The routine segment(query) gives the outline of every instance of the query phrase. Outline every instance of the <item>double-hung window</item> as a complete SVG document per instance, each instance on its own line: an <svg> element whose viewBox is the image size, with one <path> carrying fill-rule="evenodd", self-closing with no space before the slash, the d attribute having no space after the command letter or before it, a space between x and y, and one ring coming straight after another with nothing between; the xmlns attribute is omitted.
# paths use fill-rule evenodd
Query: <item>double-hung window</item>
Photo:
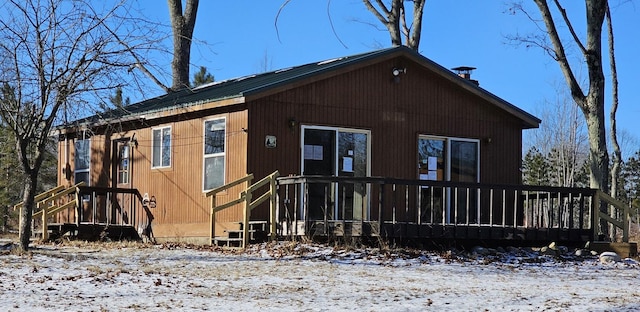
<svg viewBox="0 0 640 312"><path fill-rule="evenodd" d="M156 128L152 130L152 168L156 168L171 167L171 127L167 126L168 127Z"/></svg>
<svg viewBox="0 0 640 312"><path fill-rule="evenodd" d="M221 118L204 121L204 171L203 175L204 185L204 190L210 190L215 188L224 184L225 166L226 122L224 118Z"/></svg>
<svg viewBox="0 0 640 312"><path fill-rule="evenodd" d="M83 140L77 140L75 143L75 151L74 164L75 168L74 173L74 182L77 183L81 182L85 182L85 187L90 185L90 145L91 140L87 139Z"/></svg>

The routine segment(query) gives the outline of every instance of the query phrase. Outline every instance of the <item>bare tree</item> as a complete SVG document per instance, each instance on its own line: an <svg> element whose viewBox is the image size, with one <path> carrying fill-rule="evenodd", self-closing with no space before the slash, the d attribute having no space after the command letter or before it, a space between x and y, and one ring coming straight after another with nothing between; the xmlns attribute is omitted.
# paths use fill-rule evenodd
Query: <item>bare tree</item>
<svg viewBox="0 0 640 312"><path fill-rule="evenodd" d="M609 157L606 140L604 104L605 84L602 62L602 34L607 4L607 0L585 0L586 10L586 43L582 42L576 32L564 8L558 0L553 0L557 11L570 33L574 43L580 51L588 73L588 89L586 93L579 83L565 51L567 43L563 41L558 31L555 18L546 0L534 0L541 15L546 33L543 37L537 36L517 39L523 42L541 47L558 63L574 101L581 109L586 121L590 149L589 153L590 187L607 191L609 179ZM607 235L606 221L603 221L600 226L603 234ZM601 211L606 211L606 207L601 207Z"/></svg>
<svg viewBox="0 0 640 312"><path fill-rule="evenodd" d="M126 1L96 4L83 1L45 0L9 0L0 6L3 11L0 23L0 84L2 88L0 94L0 115L2 121L15 136L18 161L24 174L21 180L23 184L23 205L20 212L19 231L20 250L27 250L29 245L31 218L35 203L36 187L44 160L50 132L55 123L66 120L63 116L71 111L86 115L91 113L90 109L99 109L89 104L99 105L100 100L93 100L89 97L107 98L110 91L124 85L123 79L136 73L130 72L139 61L131 55L139 55L135 50L147 45L135 43L142 38L147 38L150 33L136 34L134 30L144 28L137 19L135 26L128 16L130 9ZM103 5L102 9L98 9L90 4ZM121 42L128 42L126 47Z"/></svg>
<svg viewBox="0 0 640 312"><path fill-rule="evenodd" d="M183 8L181 0L167 0L168 3L173 35L173 47L172 74L172 83L171 90L175 91L180 89L189 87L189 76L190 56L191 46L199 2L199 0L186 0L186 4L183 15Z"/></svg>
<svg viewBox="0 0 640 312"><path fill-rule="evenodd" d="M622 164L622 154L617 135L617 127L616 116L618 105L618 86L617 67L615 59L615 51L613 29L612 20L609 6L607 3L605 19L606 19L608 43L608 54L610 63L612 94L612 102L610 112L610 140L613 148L612 157L611 179L610 188L610 195L614 198L618 197L619 181ZM616 231L616 227L610 224L609 232L611 241L615 239ZM616 211L612 208L611 215L613 218L617 218Z"/></svg>
<svg viewBox="0 0 640 312"><path fill-rule="evenodd" d="M380 0L362 0L365 6L387 29L393 46L399 46L404 45L418 52L421 36L423 13L426 0L391 0L390 3ZM278 19L282 11L292 0L285 0L276 14L275 23L276 31L279 38L278 26L277 28ZM413 2L410 10L407 9L405 2ZM406 18L408 11L412 18L408 24ZM330 14L328 14L331 27L335 34ZM346 46L337 35L335 36L345 48ZM329 11L329 7L331 0L327 0L327 13Z"/></svg>
<svg viewBox="0 0 640 312"><path fill-rule="evenodd" d="M545 101L542 106L542 110L538 113L544 121L536 131L530 133L526 138L527 145L534 147L547 159L548 166L544 169L548 171L549 178L548 182L555 186L573 187L580 184L577 178L580 170L588 157L588 137L585 130L584 121L579 108L574 104L566 89L559 86L556 91L557 99L553 101Z"/></svg>
<svg viewBox="0 0 640 312"><path fill-rule="evenodd" d="M397 46L404 45L416 51L418 51L421 36L423 12L425 4L425 0L414 0L410 1L400 0L391 0L389 4L382 0L362 0L365 6L387 29L389 33L392 45ZM411 11L412 17L411 22L408 24L406 19L407 9L405 2L413 2L413 7Z"/></svg>

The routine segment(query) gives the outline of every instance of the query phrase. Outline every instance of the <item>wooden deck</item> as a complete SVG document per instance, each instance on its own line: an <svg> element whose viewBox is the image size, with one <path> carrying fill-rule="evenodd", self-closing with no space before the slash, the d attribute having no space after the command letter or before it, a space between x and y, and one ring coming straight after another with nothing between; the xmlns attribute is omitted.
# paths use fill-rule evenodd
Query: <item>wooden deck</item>
<svg viewBox="0 0 640 312"><path fill-rule="evenodd" d="M418 245L472 242L490 245L537 245L552 242L575 246L583 245L587 242L604 240L602 228L609 225L601 209L616 209L611 203L605 202L599 191L586 188L569 188L515 185L494 185L365 177L367 178L304 176L278 178L278 204L279 236L305 236L314 238L331 239L343 237L380 238L391 241ZM615 221L619 228L613 236L625 240L625 213L618 214L624 221Z"/></svg>
<svg viewBox="0 0 640 312"><path fill-rule="evenodd" d="M504 245L515 246L530 246L545 245L551 242L558 242L568 246L584 246L586 242L593 241L592 235L593 231L586 229L536 228L478 225L449 225L405 223L394 223L386 222L381 225L376 221L356 221L328 220L326 224L322 221L310 221L306 223L301 221L297 224L288 225L284 223L280 225L285 235L296 236L305 236L324 240L355 237L375 240L379 238L404 245L459 245L478 244L494 246Z"/></svg>
<svg viewBox="0 0 640 312"><path fill-rule="evenodd" d="M34 212L33 235L41 235L42 240L53 240L65 236L86 240L141 240L138 229L149 229L153 217L137 189L123 188L88 187L79 184L69 187L60 186L36 196L38 209Z"/></svg>
<svg viewBox="0 0 640 312"><path fill-rule="evenodd" d="M129 240L136 241L141 239L136 229L130 225L108 224L101 224L83 223L79 224L71 223L54 223L52 224L48 224L49 234L49 239L54 240L67 236L76 239L91 241L108 240Z"/></svg>

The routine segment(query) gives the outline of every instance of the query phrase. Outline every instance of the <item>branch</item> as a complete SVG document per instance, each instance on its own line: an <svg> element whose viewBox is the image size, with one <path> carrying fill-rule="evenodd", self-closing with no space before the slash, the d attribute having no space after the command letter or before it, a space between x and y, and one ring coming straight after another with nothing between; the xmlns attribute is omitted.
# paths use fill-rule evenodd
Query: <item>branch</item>
<svg viewBox="0 0 640 312"><path fill-rule="evenodd" d="M278 26L277 25L279 17L282 11L287 4L290 3L291 0L286 0L279 8L275 18L274 24L278 41L281 43L282 43L280 39Z"/></svg>
<svg viewBox="0 0 640 312"><path fill-rule="evenodd" d="M370 0L363 0L363 2L367 8L371 13L375 15L378 20L384 24L387 25L389 22L385 17L381 15L379 11L371 4ZM381 6L381 11L382 9L387 16L388 16L390 12L389 11L381 0L376 0L377 4Z"/></svg>
<svg viewBox="0 0 640 312"><path fill-rule="evenodd" d="M118 42L120 44L125 47L125 51L129 53L133 58L137 62L133 65L140 70L148 77L157 85L163 89L166 93L170 93L171 89L165 85L154 75L144 66L142 61L129 45L125 42L107 25L104 22L103 24L105 28Z"/></svg>
<svg viewBox="0 0 640 312"><path fill-rule="evenodd" d="M553 45L557 61L562 71L566 81L569 87L574 100L583 110L587 110L586 96L584 94L572 71L571 67L566 56L563 45L556 28L552 15L546 2L546 0L534 0L538 6L544 22L546 26L549 37Z"/></svg>
<svg viewBox="0 0 640 312"><path fill-rule="evenodd" d="M332 31L337 40L341 43L343 47L348 48L344 42L340 39L335 30L333 22L331 17L330 10L330 6L331 0L328 0L327 3L327 14L330 24Z"/></svg>
<svg viewBox="0 0 640 312"><path fill-rule="evenodd" d="M585 48L580 40L577 35L566 13L566 11L561 5L558 0L554 0L554 1L564 20L566 25L567 25L574 40L584 55L587 53Z"/></svg>

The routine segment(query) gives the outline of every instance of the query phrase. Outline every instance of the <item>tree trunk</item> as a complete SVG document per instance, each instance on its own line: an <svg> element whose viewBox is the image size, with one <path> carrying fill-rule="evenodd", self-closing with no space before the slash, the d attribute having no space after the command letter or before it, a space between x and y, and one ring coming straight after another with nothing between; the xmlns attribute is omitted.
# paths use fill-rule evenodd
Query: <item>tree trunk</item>
<svg viewBox="0 0 640 312"><path fill-rule="evenodd" d="M549 38L553 46L554 57L559 65L576 104L581 108L586 120L590 146L590 186L607 192L609 177L608 170L609 160L606 139L604 104L605 81L602 64L602 27L604 22L607 5L607 0L585 0L586 10L586 44L583 45L568 18L565 10L560 4L559 0L553 1L560 12L576 44L582 53L587 68L589 79L589 89L586 96L576 79L565 52L565 47L559 35L552 15L546 0L534 0L538 7L546 27ZM604 236L608 236L607 221L600 219L600 231ZM607 213L607 205L600 205L600 211Z"/></svg>
<svg viewBox="0 0 640 312"><path fill-rule="evenodd" d="M31 232L32 216L35 204L35 200L34 199L36 194L37 176L36 171L32 171L32 173L23 175L25 179L24 186L23 205L20 210L19 233L19 249L22 253L28 250L31 236Z"/></svg>
<svg viewBox="0 0 640 312"><path fill-rule="evenodd" d="M610 110L610 135L613 153L612 160L610 191L613 198L618 198L618 179L620 175L622 160L622 155L617 136L617 126L616 117L618 105L618 86L617 67L615 57L615 51L613 31L612 21L609 7L607 6L605 18L606 18L608 43L608 52L611 74L612 98L612 102ZM615 238L617 228L612 225L610 227L610 237L613 242ZM609 215L616 219L618 218L617 211L613 208Z"/></svg>
<svg viewBox="0 0 640 312"><path fill-rule="evenodd" d="M181 0L167 0L168 2L170 17L172 26L173 40L172 80L172 85L171 89L174 91L189 87L189 81L190 51L198 6L200 0L187 0L185 10L183 15Z"/></svg>

